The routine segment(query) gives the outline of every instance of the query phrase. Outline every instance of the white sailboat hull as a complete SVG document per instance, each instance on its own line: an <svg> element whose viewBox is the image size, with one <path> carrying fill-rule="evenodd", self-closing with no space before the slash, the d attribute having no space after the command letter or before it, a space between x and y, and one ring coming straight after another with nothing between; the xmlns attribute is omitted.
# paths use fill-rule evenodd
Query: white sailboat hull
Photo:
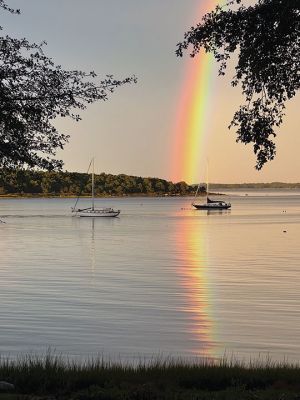
<svg viewBox="0 0 300 400"><path fill-rule="evenodd" d="M76 216L81 217L88 217L92 218L105 217L116 217L120 214L120 210L116 210L109 208L102 208L98 209L87 209L79 210L81 209L74 211L76 212Z"/></svg>

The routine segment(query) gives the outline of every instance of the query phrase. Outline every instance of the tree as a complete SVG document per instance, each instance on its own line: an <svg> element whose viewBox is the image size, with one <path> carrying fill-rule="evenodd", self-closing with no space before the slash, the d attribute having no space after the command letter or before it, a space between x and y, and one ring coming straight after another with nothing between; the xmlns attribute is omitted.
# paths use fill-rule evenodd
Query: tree
<svg viewBox="0 0 300 400"><path fill-rule="evenodd" d="M272 139L276 136L275 129L282 124L286 100L293 98L300 86L299 64L300 60L300 0L258 0L255 5L247 7L241 4L241 0L233 0L228 3L226 7L217 6L213 11L204 16L202 22L185 34L184 41L178 44L176 52L178 56L182 56L184 50L192 46L190 55L194 57L203 47L206 52L212 52L216 60L220 63L219 74L224 75L228 60L234 52L238 52L238 61L235 68L236 73L232 81L233 87L240 83L245 97L245 103L235 112L230 127L237 127L237 141L245 144L252 143L257 159L256 169L261 169L266 162L273 159L276 153L275 143Z"/></svg>
<svg viewBox="0 0 300 400"><path fill-rule="evenodd" d="M100 100L107 100L109 95L120 85L137 81L134 76L119 81L109 74L98 83L93 82L97 75L94 71L87 73L75 70L65 70L59 65L55 65L51 58L47 57L44 53L45 42L40 44L30 43L25 39L16 39L6 36L0 38L0 167L37 167L49 170L62 168L62 161L55 159L57 149L62 148L68 141L69 136L57 130L53 124L55 117L69 117L77 121L81 119L76 110L84 110L87 104ZM19 10L13 10L0 0L0 7L13 13L19 14Z"/></svg>

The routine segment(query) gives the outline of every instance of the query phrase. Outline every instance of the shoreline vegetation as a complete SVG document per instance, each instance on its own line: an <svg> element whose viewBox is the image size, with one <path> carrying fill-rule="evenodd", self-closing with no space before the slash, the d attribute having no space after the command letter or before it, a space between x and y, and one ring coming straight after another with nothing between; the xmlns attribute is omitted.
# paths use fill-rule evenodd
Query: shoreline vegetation
<svg viewBox="0 0 300 400"><path fill-rule="evenodd" d="M101 358L91 359L85 362L76 363L59 356L48 354L40 357L31 355L20 357L16 359L6 359L2 357L0 361L0 400L41 399L110 400L133 399L137 400L174 399L180 400L209 399L221 400L232 399L260 399L265 400L277 399L294 400L299 399L300 383L300 365L283 362L273 362L269 359L245 362L223 358L218 360L206 359L199 359L191 362L183 359L174 359L152 358L149 362L140 361L135 364L105 361Z"/></svg>
<svg viewBox="0 0 300 400"><path fill-rule="evenodd" d="M45 172L20 169L16 170L0 170L0 197L78 197L89 197L91 194L91 179L90 174L73 172ZM145 178L137 176L131 176L123 174L115 175L102 173L100 174L95 174L95 197L151 196L192 196L195 192L195 186L182 182L174 183L163 179L155 178ZM205 185L199 191L205 194Z"/></svg>
<svg viewBox="0 0 300 400"><path fill-rule="evenodd" d="M5 170L3 168L0 172L0 198L17 198L22 197L26 198L37 197L78 197L89 197L91 192L91 182L90 175L85 173L71 172L48 172L18 169ZM151 197L176 196L194 196L196 189L196 185L189 185L183 181L175 183L162 179L127 175L123 174L115 175L102 173L100 174L95 174L95 197L127 197L147 196ZM300 183L293 183L274 182L270 183L210 184L210 188L219 190L226 189L300 189ZM206 195L206 187L203 183L198 193L200 197ZM219 195L221 193L209 193Z"/></svg>

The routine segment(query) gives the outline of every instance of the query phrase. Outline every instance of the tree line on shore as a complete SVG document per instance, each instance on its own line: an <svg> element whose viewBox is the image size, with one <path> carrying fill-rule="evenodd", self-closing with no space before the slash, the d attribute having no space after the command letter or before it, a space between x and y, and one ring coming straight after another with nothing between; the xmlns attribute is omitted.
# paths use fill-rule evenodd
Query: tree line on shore
<svg viewBox="0 0 300 400"><path fill-rule="evenodd" d="M78 195L87 196L91 194L91 175L86 173L70 172L46 172L33 170L19 169L2 169L0 172L0 195L25 195L48 196L74 196ZM102 173L100 174L95 174L95 196L115 196L138 195L175 195L193 195L195 191L195 187L183 182L174 183L163 179L133 176L123 174L115 175ZM201 190L205 192L204 186Z"/></svg>
<svg viewBox="0 0 300 400"><path fill-rule="evenodd" d="M46 172L34 170L18 169L0 169L0 195L16 195L20 196L24 195L43 196L76 196L78 195L87 196L91 194L91 174L75 172ZM142 195L159 196L164 195L175 196L194 195L196 189L195 185L189 185L183 181L176 183L162 179L156 178L133 176L122 174L115 175L111 174L102 173L95 175L95 196L119 196ZM234 189L238 188L243 189L249 188L258 189L269 189L273 188L300 189L300 183L270 182L272 183L217 184L210 184L210 189ZM200 187L199 194L206 194L205 185Z"/></svg>

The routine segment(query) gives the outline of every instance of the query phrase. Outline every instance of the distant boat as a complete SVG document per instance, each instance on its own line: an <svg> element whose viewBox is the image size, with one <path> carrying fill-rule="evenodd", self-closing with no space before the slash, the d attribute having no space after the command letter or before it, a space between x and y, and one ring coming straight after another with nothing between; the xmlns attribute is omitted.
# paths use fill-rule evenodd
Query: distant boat
<svg viewBox="0 0 300 400"><path fill-rule="evenodd" d="M192 201L192 206L197 209L200 210L220 210L227 209L231 208L231 203L228 203L224 201L218 200L213 200L208 197L209 190L208 179L208 173L207 173L206 194L206 202L204 203L200 203L196 202L197 197L199 190L201 184L199 182L195 195L193 203Z"/></svg>
<svg viewBox="0 0 300 400"><path fill-rule="evenodd" d="M90 163L88 172L92 164L92 193L91 200L92 198L92 203L91 207L83 208L85 209L76 208L79 199L79 195L76 201L75 205L72 209L72 213L76 213L76 216L81 217L115 217L119 215L120 214L120 210L113 210L115 209L109 207L101 208L96 208L94 204L94 158L93 158Z"/></svg>

